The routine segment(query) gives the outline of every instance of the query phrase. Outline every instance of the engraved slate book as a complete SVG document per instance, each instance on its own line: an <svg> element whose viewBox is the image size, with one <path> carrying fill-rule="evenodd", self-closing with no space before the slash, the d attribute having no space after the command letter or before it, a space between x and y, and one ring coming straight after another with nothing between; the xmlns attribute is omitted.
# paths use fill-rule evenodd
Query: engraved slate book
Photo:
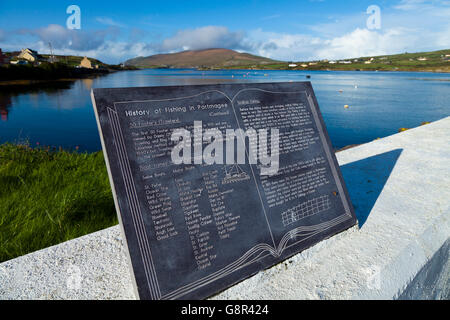
<svg viewBox="0 0 450 320"><path fill-rule="evenodd" d="M91 93L116 207L134 276L136 293L140 299L200 299L208 297L323 240L356 224L356 218L310 82L287 83L253 83L137 88L95 89ZM251 161L252 156L262 156L260 150L272 151L272 162ZM246 133L232 142L225 133L232 130ZM173 154L183 139L184 143L178 151L185 161L181 163L174 161ZM198 157L198 150L205 155L209 152L217 161L212 163ZM249 141L255 137L258 143L256 152ZM175 129L182 130L183 134L174 138ZM239 143L245 150L239 157Z"/></svg>

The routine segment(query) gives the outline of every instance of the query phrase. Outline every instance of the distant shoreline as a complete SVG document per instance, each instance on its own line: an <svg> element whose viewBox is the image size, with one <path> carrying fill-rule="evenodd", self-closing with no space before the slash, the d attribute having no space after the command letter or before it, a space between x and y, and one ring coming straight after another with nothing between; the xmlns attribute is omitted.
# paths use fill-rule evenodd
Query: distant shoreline
<svg viewBox="0 0 450 320"><path fill-rule="evenodd" d="M230 71L234 70L251 71L299 71L303 72L316 71L333 72L337 71L342 72L372 72L374 73L381 72L398 73L405 72L412 73L410 72L421 73L435 73L450 74L450 69L449 71L441 70L433 70L435 71L427 70L377 70L347 69L280 69L266 69L238 67L234 68L218 68L206 69L191 67L178 67L174 68L160 67L141 67L136 70L148 70L146 69L155 70L186 70L186 69L198 71Z"/></svg>
<svg viewBox="0 0 450 320"><path fill-rule="evenodd" d="M9 86L32 85L43 83L65 81L74 81L84 79L94 78L107 75L113 73L123 71L132 71L139 70L134 68L118 69L105 68L99 69L76 68L64 66L56 66L55 68L47 69L38 67L24 66L10 66L6 67L0 67L0 86Z"/></svg>
<svg viewBox="0 0 450 320"><path fill-rule="evenodd" d="M415 68L407 69L390 70L386 69L372 69L356 68L352 69L328 68L284 68L286 67L280 68L256 68L241 66L243 67L232 67L217 69L197 69L198 71L217 70L243 70L250 71L248 70L255 71L272 71L270 70L279 71L328 71L333 72L331 71L354 72L412 72L435 73L446 73L444 74L450 73L450 62L449 66L444 69L437 68L431 69L422 69L424 68L413 69Z"/></svg>
<svg viewBox="0 0 450 320"><path fill-rule="evenodd" d="M328 59L305 61L278 61L258 56L251 56L251 59L244 59L241 53L235 51L223 49L209 49L207 50L193 50L176 53L155 55L147 57L140 57L128 60L123 64L141 68L156 68L160 69L183 68L193 68L200 71L213 70L285 70L318 71L367 71L380 72L384 71L391 72L417 72L450 73L450 49L427 52L405 53L390 55L372 56L344 59Z"/></svg>
<svg viewBox="0 0 450 320"><path fill-rule="evenodd" d="M359 72L382 73L424 73L450 75L450 72L436 71L419 71L415 70L407 71L403 70L399 71L381 70L382 71L366 70L319 70L296 70L274 69L247 69L243 68L237 69L238 68L228 69L216 69L204 70L193 68L189 68L140 68L132 70L111 70L101 73L86 73L78 77L61 77L41 79L0 79L0 89L5 88L35 87L44 86L53 83L69 83L85 79L92 79L104 76L121 71L135 71L151 69L152 70L189 70L213 72L216 71L256 71L260 72L269 71L287 71L307 73L308 72ZM450 81L450 79L433 79L419 78L416 80L431 81L429 80L438 81L444 81L442 82Z"/></svg>

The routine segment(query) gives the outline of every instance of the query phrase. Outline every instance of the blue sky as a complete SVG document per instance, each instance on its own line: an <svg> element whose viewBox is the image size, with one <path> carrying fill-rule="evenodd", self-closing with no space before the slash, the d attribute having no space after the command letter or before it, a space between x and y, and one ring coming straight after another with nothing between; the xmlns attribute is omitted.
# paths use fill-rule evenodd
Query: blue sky
<svg viewBox="0 0 450 320"><path fill-rule="evenodd" d="M329 0L279 1L169 1L86 1L82 0L64 1L41 1L15 1L0 1L0 46L4 51L30 47L41 52L49 52L48 42L52 43L55 52L59 54L89 55L110 63L117 63L133 57L191 49L201 49L215 47L225 47L287 61L348 58L363 56L450 48L450 0L333 1ZM70 30L66 28L67 6L75 4L81 8L81 30ZM380 8L380 28L369 28L366 21L372 16L365 11L373 4Z"/></svg>

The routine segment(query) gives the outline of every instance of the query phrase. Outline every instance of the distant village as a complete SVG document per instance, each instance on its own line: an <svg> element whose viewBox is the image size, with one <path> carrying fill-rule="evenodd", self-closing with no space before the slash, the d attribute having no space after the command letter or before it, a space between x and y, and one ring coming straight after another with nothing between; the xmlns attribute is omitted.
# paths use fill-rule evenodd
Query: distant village
<svg viewBox="0 0 450 320"><path fill-rule="evenodd" d="M289 63L289 68L298 68L296 67L306 68L313 67L319 64L326 64L335 65L340 64L349 65L354 63L359 64L363 63L369 65L373 63L389 64L393 63L389 59L389 57L373 57L369 58L362 58L347 60L331 60L323 59L325 60L314 61L307 63ZM407 59L411 62L418 61L426 61L430 60L426 57L420 57L416 58L411 58ZM446 54L441 56L443 61L450 61L450 54Z"/></svg>
<svg viewBox="0 0 450 320"><path fill-rule="evenodd" d="M45 62L50 63L62 62L67 64L67 58L62 56L48 55L41 55L36 51L29 48L25 48L20 51L16 52L9 52L7 56L0 48L0 65L29 65L38 66ZM98 69L103 67L98 64L94 64L85 56L78 65L74 66L79 68L94 69ZM66 61L63 60L66 59Z"/></svg>
<svg viewBox="0 0 450 320"><path fill-rule="evenodd" d="M14 79L32 79L36 80L41 78L46 80L60 77L67 78L81 78L95 74L103 74L124 68L120 66L112 66L103 64L94 59L90 59L86 57L68 56L60 56L40 54L36 51L29 48L25 48L20 51L14 52L3 52L0 48L0 71L3 71L0 78L0 82L5 80ZM9 106L11 105L11 96L8 94L0 94L0 121L8 121ZM15 66L27 66L30 68L21 68L17 71ZM45 68L52 65L55 64L55 68ZM56 69L56 72L51 71Z"/></svg>

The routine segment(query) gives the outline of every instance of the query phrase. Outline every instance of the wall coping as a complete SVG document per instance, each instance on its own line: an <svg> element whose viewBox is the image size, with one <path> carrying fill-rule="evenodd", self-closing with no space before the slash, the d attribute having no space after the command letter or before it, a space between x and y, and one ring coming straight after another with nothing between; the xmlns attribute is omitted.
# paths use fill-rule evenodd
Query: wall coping
<svg viewBox="0 0 450 320"><path fill-rule="evenodd" d="M448 241L450 234L450 116L441 120L337 153L337 157L359 221L359 227L354 227L334 237L328 239L279 264L261 272L216 295L211 299L393 299L418 295L402 293L413 284L418 288L432 285L418 276L426 265L446 265L441 271L448 280L448 261L438 261L432 259L448 259L448 254L441 254L442 248L448 251ZM0 299L135 299L133 287L119 227L115 226L8 261L0 264ZM436 281L432 284L448 285L446 281ZM443 298L438 294L431 298Z"/></svg>

